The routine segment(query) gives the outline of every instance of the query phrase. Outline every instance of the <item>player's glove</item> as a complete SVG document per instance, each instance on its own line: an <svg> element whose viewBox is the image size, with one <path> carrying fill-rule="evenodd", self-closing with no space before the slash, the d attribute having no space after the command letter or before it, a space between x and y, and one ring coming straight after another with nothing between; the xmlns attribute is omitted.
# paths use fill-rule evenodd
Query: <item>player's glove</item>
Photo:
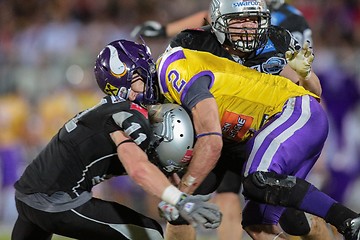
<svg viewBox="0 0 360 240"><path fill-rule="evenodd" d="M180 216L193 226L201 225L205 228L215 229L220 225L221 221L222 215L218 208L215 204L211 203L207 203L211 196L212 195L189 195L183 194L179 201L174 205L179 212Z"/></svg>
<svg viewBox="0 0 360 240"><path fill-rule="evenodd" d="M287 51L285 54L286 59L291 68L298 73L299 76L306 80L310 79L311 71L311 65L314 59L314 56L312 48L309 41L306 41L303 45L303 47L299 50L291 51Z"/></svg>
<svg viewBox="0 0 360 240"><path fill-rule="evenodd" d="M136 37L140 35L144 37L155 38L165 38L166 36L166 31L165 26L161 25L159 22L155 21L147 21L142 24L135 27L131 33L131 37L135 38Z"/></svg>
<svg viewBox="0 0 360 240"><path fill-rule="evenodd" d="M169 222L174 221L178 219L180 215L178 209L177 211L176 207L164 201L161 201L158 205L159 215L164 218Z"/></svg>

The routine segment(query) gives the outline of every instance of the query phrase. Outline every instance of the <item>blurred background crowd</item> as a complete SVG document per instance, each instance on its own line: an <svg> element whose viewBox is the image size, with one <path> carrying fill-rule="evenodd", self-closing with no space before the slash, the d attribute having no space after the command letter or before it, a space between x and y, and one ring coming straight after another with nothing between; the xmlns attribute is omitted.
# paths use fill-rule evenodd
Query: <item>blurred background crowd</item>
<svg viewBox="0 0 360 240"><path fill-rule="evenodd" d="M13 184L22 172L24 168L57 131L65 121L78 112L95 104L101 99L102 93L97 88L93 72L94 61L98 53L107 43L120 38L131 39L130 32L137 25L147 20L156 20L163 24L208 8L210 0L104 0L100 1L86 0L26 0L0 0L0 225L11 225L15 221L16 213L13 197ZM360 212L360 41L360 0L297 0L288 2L302 11L312 30L313 36L315 58L313 68L321 80L323 89L322 102L328 113L331 126L329 137L321 158L309 177L310 181L339 201ZM127 177L122 177L98 189L96 194L105 198L114 198L150 215L157 218L156 201L139 190ZM169 39L145 39L155 58L166 48Z"/></svg>

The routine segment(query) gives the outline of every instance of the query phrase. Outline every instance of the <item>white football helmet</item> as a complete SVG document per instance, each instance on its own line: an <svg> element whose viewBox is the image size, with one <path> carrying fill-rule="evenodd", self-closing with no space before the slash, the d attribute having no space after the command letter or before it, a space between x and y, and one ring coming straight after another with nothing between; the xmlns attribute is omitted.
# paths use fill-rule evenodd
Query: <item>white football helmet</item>
<svg viewBox="0 0 360 240"><path fill-rule="evenodd" d="M180 171L187 167L192 157L192 153L195 139L192 121L186 110L179 105L167 103L166 104L156 105L154 109L149 110L149 114L152 128L153 129L154 137L151 142L148 154L151 161L158 165L161 169L167 173L179 172Z"/></svg>
<svg viewBox="0 0 360 240"><path fill-rule="evenodd" d="M235 49L244 52L251 52L265 45L267 40L267 31L270 24L270 13L264 0L212 0L210 7L209 13L211 20L211 26L219 42L222 44L226 41L229 44ZM235 27L230 24L231 20L241 19L243 20L249 18L257 18L257 28L243 27Z"/></svg>

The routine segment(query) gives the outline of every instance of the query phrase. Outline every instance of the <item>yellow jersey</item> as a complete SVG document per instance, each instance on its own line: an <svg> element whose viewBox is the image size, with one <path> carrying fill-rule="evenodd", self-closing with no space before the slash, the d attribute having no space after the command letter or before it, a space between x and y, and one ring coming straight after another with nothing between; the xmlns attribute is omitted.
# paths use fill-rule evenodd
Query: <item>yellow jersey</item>
<svg viewBox="0 0 360 240"><path fill-rule="evenodd" d="M218 106L219 114L224 138L240 141L246 140L264 124L268 118L282 111L285 102L290 98L305 95L310 95L318 99L319 97L284 77L262 73L239 64L224 58L218 57L207 52L198 51L176 47L166 52L158 59L157 64L158 77L160 88L167 100L182 105L182 101L191 85L200 77L207 76L211 78L211 83L209 87L209 91L214 97Z"/></svg>

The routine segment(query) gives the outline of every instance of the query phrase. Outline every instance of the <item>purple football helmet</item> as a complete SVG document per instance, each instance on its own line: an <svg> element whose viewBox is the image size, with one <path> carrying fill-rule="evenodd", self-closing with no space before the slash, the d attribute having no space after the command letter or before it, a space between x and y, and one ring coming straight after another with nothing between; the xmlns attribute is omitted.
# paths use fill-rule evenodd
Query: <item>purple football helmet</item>
<svg viewBox="0 0 360 240"><path fill-rule="evenodd" d="M107 95L120 96L121 98L128 99L130 88L131 90L131 83L134 73L139 74L143 79L145 87L143 94L139 94L136 99L135 102L139 104L155 104L158 100L159 94L157 86L157 79L155 64L151 56L150 50L147 46L130 41L124 40L118 40L110 43L101 51L97 57L95 64L94 71L97 83L101 90Z"/></svg>

